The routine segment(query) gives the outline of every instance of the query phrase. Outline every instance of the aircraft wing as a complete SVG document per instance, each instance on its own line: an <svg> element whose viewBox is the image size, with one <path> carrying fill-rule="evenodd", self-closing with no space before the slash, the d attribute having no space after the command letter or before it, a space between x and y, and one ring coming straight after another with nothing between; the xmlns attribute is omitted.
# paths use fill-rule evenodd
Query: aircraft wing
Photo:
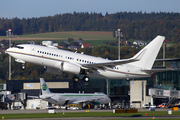
<svg viewBox="0 0 180 120"><path fill-rule="evenodd" d="M137 61L136 59L124 59L126 60L121 60L109 62L98 63L90 64L81 64L81 66L89 68L97 67L110 66L114 66L118 65L125 64Z"/></svg>
<svg viewBox="0 0 180 120"><path fill-rule="evenodd" d="M77 104L82 103L88 102L92 102L96 100L105 99L103 98L97 98L99 99L94 99L82 100L74 101L73 103Z"/></svg>
<svg viewBox="0 0 180 120"><path fill-rule="evenodd" d="M81 64L82 67L89 68L101 67L108 66L109 68L109 66L113 67L113 66L125 64L137 61L141 59L145 53L146 51L146 49L143 50L137 54L133 57L129 59L117 60L116 60L109 62L98 63L88 64Z"/></svg>

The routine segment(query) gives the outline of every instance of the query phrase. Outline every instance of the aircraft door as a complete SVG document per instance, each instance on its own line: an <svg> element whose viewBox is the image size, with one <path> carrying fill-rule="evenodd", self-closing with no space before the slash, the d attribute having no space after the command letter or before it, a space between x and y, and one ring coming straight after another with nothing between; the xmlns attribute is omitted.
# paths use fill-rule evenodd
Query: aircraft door
<svg viewBox="0 0 180 120"><path fill-rule="evenodd" d="M126 72L126 76L128 79L130 71L130 67L128 66L127 65Z"/></svg>
<svg viewBox="0 0 180 120"><path fill-rule="evenodd" d="M35 55L36 46L35 48L35 46L31 46L31 55Z"/></svg>

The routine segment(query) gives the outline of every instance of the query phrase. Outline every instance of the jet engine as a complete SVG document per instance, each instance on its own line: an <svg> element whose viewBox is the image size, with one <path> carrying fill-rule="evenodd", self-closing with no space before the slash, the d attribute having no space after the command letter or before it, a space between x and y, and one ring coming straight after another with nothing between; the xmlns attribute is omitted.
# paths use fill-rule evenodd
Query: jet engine
<svg viewBox="0 0 180 120"><path fill-rule="evenodd" d="M46 72L47 72L60 75L63 73L61 72L66 72L74 74L79 74L81 70L81 66L80 68L78 65L66 62L60 62L56 64L55 63L55 67L46 67Z"/></svg>
<svg viewBox="0 0 180 120"><path fill-rule="evenodd" d="M67 72L75 74L79 74L81 69L82 68L78 66L78 65L66 62L64 62L63 65L63 72Z"/></svg>

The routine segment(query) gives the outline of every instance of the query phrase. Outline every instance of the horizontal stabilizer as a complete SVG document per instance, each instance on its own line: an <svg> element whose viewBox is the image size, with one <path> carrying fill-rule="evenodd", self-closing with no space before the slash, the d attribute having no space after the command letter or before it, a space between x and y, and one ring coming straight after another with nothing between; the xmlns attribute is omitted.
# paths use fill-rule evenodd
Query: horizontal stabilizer
<svg viewBox="0 0 180 120"><path fill-rule="evenodd" d="M36 99L40 97L38 96L26 96L29 98L36 98Z"/></svg>

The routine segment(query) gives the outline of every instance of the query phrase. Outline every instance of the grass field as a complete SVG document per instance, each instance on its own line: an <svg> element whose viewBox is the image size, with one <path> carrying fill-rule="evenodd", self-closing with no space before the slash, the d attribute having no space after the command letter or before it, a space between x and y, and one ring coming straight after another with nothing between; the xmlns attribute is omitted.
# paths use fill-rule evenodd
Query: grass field
<svg viewBox="0 0 180 120"><path fill-rule="evenodd" d="M64 40L68 40L69 37L75 39L77 39L82 38L85 42L86 43L92 44L94 46L98 45L102 45L103 43L103 41L116 41L116 38L113 38L112 33L111 31L107 32L109 31L102 32L104 31L68 31L64 32L56 32L42 33L36 34L22 35L18 35L18 37L12 39L13 42L23 43L27 43L27 41L39 40L37 41L41 42L45 40L54 40L52 41L56 42ZM5 36L0 36L0 40L4 39L6 40L10 39Z"/></svg>
<svg viewBox="0 0 180 120"><path fill-rule="evenodd" d="M12 38L12 40L22 40L22 39L26 40L30 40L34 39L41 40L39 39L44 40L42 39L47 40L52 40L50 39L59 40L66 40L70 37L71 38L77 39L82 38L84 40L115 40L115 38L113 38L112 33L113 32L109 32L105 31L107 32L97 31L67 31L65 32L56 32L42 33L36 34L22 35L18 35L19 38L15 37L17 38ZM0 36L0 39L9 39L5 36Z"/></svg>
<svg viewBox="0 0 180 120"><path fill-rule="evenodd" d="M83 112L85 113L81 112L71 112L73 113L68 112L63 114L63 113L50 114L48 113L37 113L27 114L29 113L25 114L0 114L0 120L3 116L5 120L6 119L12 119L29 118L53 118L70 117L119 117L117 116L126 117L132 117L132 119L136 117L146 116L145 115L145 113L147 113L147 116L151 116L152 118L158 116L180 116L180 111L174 111L173 110L172 115L168 115L168 112L166 111L148 111L144 112L132 113L115 113L117 114L110 112Z"/></svg>
<svg viewBox="0 0 180 120"><path fill-rule="evenodd" d="M38 34L22 35L18 36L20 37L24 37L39 38L55 38L66 39L70 37L71 38L77 39L82 38L84 40L109 40L114 39L112 35L112 32L108 32L96 31L68 31L64 32L56 32L44 33Z"/></svg>

